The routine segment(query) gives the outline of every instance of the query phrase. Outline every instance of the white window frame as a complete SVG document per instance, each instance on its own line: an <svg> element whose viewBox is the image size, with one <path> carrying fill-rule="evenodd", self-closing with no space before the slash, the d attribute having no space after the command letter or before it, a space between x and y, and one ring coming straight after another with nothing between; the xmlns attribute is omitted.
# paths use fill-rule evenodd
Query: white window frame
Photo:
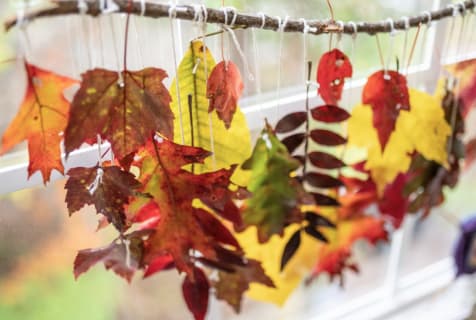
<svg viewBox="0 0 476 320"><path fill-rule="evenodd" d="M393 233L390 245L391 246L386 279L382 286L358 298L346 302L336 310L317 314L307 315L306 319L363 319L367 320L383 318L394 314L403 307L407 307L449 285L454 279L454 268L452 258L448 257L436 262L406 276L400 277L398 272L401 260L401 256L404 240L409 230L410 223L404 223L401 229ZM435 52L442 52L442 47L445 41L435 41L435 39L445 39L446 33L446 23L436 23L430 30L425 56L425 64L410 68L408 78L410 83L423 79L425 88L434 88L440 71L441 62ZM263 125L263 114L269 114L273 120L275 109L279 103L281 114L303 110L306 97L303 89L303 93L281 97L278 102L276 99L257 104L252 104L253 99L244 99L241 104L251 130L260 130ZM0 195L4 195L18 190L37 187L43 184L41 174L35 173L29 180L27 172L28 164L23 162L19 164L5 166L0 168ZM65 172L70 168L79 166L90 167L97 163L98 151L96 145L73 152L65 162ZM345 94L358 98L366 79L360 79L346 85ZM310 105L317 105L322 102L313 89L310 98ZM434 0L434 9L450 4L451 0ZM25 159L24 153L7 155L13 159ZM51 177L51 182L63 178L58 172L54 172ZM108 149L108 144L104 144L102 150ZM464 61L467 57L459 59Z"/></svg>

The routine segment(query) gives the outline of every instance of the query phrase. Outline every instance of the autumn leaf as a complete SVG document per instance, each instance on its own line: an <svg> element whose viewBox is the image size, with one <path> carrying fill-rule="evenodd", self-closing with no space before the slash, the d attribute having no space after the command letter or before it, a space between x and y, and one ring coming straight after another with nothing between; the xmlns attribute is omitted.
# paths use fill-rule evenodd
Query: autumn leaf
<svg viewBox="0 0 476 320"><path fill-rule="evenodd" d="M251 180L248 186L248 190L252 193L252 197L245 201L243 212L243 219L246 226L257 225L259 243L265 243L273 234L283 235L284 228L289 224L302 221L303 215L300 209L300 205L305 204L308 200L304 191L301 185L296 178L291 177L291 173L300 167L300 163L290 156L287 149L278 139L270 126L267 123L256 143L251 157L243 164L243 168L251 171Z"/></svg>
<svg viewBox="0 0 476 320"><path fill-rule="evenodd" d="M447 66L446 68L458 81L456 96L461 101L459 105L461 109L462 114L465 119L469 113L471 109L475 107L476 99L476 59L471 59Z"/></svg>
<svg viewBox="0 0 476 320"><path fill-rule="evenodd" d="M126 218L124 206L128 204L131 197L137 195L142 186L131 173L124 171L119 166L112 166L100 167L96 166L91 168L77 167L69 170L68 174L69 178L65 186L66 192L66 201L69 213L71 214L81 209L83 206L93 204L97 212L104 215L119 231L124 231L129 227Z"/></svg>
<svg viewBox="0 0 476 320"><path fill-rule="evenodd" d="M349 78L352 77L353 70L349 58L341 51L337 49L333 49L322 56L319 62L317 73L317 81L319 85L318 92L326 104L336 105L341 98L343 89L344 88L345 78Z"/></svg>
<svg viewBox="0 0 476 320"><path fill-rule="evenodd" d="M359 270L356 264L351 261L351 253L352 247L357 240L364 240L374 245L380 241L388 241L388 235L385 226L385 221L381 218L372 217L363 215L355 218L342 221L338 223L336 229L328 229L326 233L330 242L329 244L321 245L318 254L317 262L312 273L311 278L315 278L321 274L326 273L330 276L331 281L336 277L340 278L340 283L343 284L343 273L347 268L356 272Z"/></svg>
<svg viewBox="0 0 476 320"><path fill-rule="evenodd" d="M257 283L271 288L275 288L273 281L266 274L259 261L252 259L247 259L245 266L237 267L234 272L229 272L219 271L218 280L213 281L212 284L215 289L215 294L217 299L226 301L229 305L233 307L236 312L239 313L241 309L242 296L249 288L251 283Z"/></svg>
<svg viewBox="0 0 476 320"><path fill-rule="evenodd" d="M393 71L378 71L369 77L367 82L363 90L362 99L363 103L371 106L373 114L373 126L376 128L382 152L384 152L391 135L395 128L395 125L401 110L410 110L410 104L406 78L397 72Z"/></svg>
<svg viewBox="0 0 476 320"><path fill-rule="evenodd" d="M203 165L197 163L194 167L194 172L201 173L231 166L233 164L242 163L251 155L251 138L244 114L238 106L233 117L233 121L227 130L216 113L209 113L209 101L207 97L207 82L210 71L214 68L216 63L209 50L202 41L192 41L179 65L177 78L173 80L170 89L172 100L171 108L176 116L174 124L174 141L181 144L191 145L205 149L213 151L214 155L206 159ZM239 185L247 185L248 177L241 170L237 169L232 180ZM192 124L191 124L187 101L190 94L192 98ZM177 93L177 80L179 96Z"/></svg>
<svg viewBox="0 0 476 320"><path fill-rule="evenodd" d="M412 153L416 151L428 159L447 166L447 159L446 142L451 133L451 129L445 119L445 114L439 101L430 95L411 89L410 94L410 102L413 108L409 111L401 110L395 128L382 154L377 132L372 125L372 109L364 105L357 106L353 109L351 117L348 122L349 147L357 147L364 148L367 153L367 160L364 168L369 171L373 180L377 186L378 194L381 195L386 185L394 181L399 173L406 173L410 166Z"/></svg>
<svg viewBox="0 0 476 320"><path fill-rule="evenodd" d="M216 109L218 117L224 122L226 129L230 128L230 125L237 108L238 101L243 91L243 84L240 72L237 66L231 61L223 61L218 63L212 71L208 80L207 87L207 96L210 100L209 113Z"/></svg>
<svg viewBox="0 0 476 320"><path fill-rule="evenodd" d="M187 275L183 282L182 289L184 298L189 309L194 316L195 320L201 320L205 319L208 307L209 293L210 284L206 276L202 270L198 268L194 268L193 273L193 277Z"/></svg>
<svg viewBox="0 0 476 320"><path fill-rule="evenodd" d="M136 231L124 236L122 240L115 241L106 247L95 249L85 249L78 252L74 262L74 274L76 279L82 274L88 271L91 267L100 262L104 263L105 269L112 269L116 274L130 282L135 272L142 267L141 263L144 251L144 247L143 238L149 236L152 232L149 230L142 230L140 231Z"/></svg>
<svg viewBox="0 0 476 320"><path fill-rule="evenodd" d="M171 98L163 82L167 76L165 71L155 68L148 68L138 71L123 71L120 73L98 68L83 73L81 86L73 100L70 115L70 121L65 131L65 149L68 154L75 149L79 148L83 143L95 143L98 135L104 140L110 141L113 154L120 160L135 152L146 143L153 133L157 131L166 138L173 138L173 122L174 116L170 108Z"/></svg>
<svg viewBox="0 0 476 320"><path fill-rule="evenodd" d="M158 257L170 255L177 269L193 277L194 264L197 260L197 253L202 258L216 265L228 265L229 261L224 257L223 252L227 252L223 245L232 245L238 250L236 254L240 256L238 244L224 229L214 215L216 214L224 218L229 217L227 212L230 208L239 213L233 202L235 195L229 188L231 175L234 169L223 169L209 173L197 174L184 170L183 166L202 161L211 154L200 148L181 146L167 140L158 139L158 141L150 142L144 150L139 153L141 160L139 181L144 185L142 192L150 194L160 216L155 227L155 232L146 242L147 250L144 256L144 265L152 264ZM137 202L132 202L128 209L131 214L138 212L149 200L138 199ZM193 203L197 199L201 200L202 206L197 208ZM216 205L208 205L212 202ZM227 204L222 206L215 204ZM231 253L225 256L229 257Z"/></svg>
<svg viewBox="0 0 476 320"><path fill-rule="evenodd" d="M41 172L45 184L49 181L52 170L56 170L63 174L64 168L61 159L61 153L60 144L62 139L61 134L64 130L68 121L68 116L70 105L63 95L63 91L78 81L54 73L25 62L25 67L27 75L27 89L18 113L6 130L2 138L2 147L0 151L0 155L5 153L24 140L28 140L29 159L28 174L30 178L37 170Z"/></svg>

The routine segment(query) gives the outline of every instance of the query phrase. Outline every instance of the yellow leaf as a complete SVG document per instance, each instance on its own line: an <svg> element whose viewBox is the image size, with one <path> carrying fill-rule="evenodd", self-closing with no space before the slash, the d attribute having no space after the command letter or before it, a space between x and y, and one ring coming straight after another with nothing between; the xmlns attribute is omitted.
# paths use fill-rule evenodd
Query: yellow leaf
<svg viewBox="0 0 476 320"><path fill-rule="evenodd" d="M252 283L247 295L253 299L260 301L269 302L282 306L290 295L307 275L309 274L316 260L317 241L303 233L301 235L301 243L299 249L287 265L283 272L280 271L281 259L284 248L289 239L297 229L298 225L293 225L286 229L283 237L275 236L271 237L267 243L260 245L257 238L257 231L254 226L249 228L244 232L236 235L248 258L252 258L261 261L266 274L273 280L276 288L270 288L263 285Z"/></svg>
<svg viewBox="0 0 476 320"><path fill-rule="evenodd" d="M245 117L238 107L230 127L226 129L224 123L220 120L215 112L208 114L209 101L206 96L207 78L216 63L209 50L202 41L195 41L190 44L178 68L178 74L180 98L180 108L177 96L176 79L173 80L170 90L172 98L171 108L176 116L174 124L174 141L181 144L192 145L191 125L188 98L190 94L192 98L193 145L214 152L214 156L209 157L203 166L195 165L196 173L206 172L230 166L232 164L241 164L251 155L251 141L250 134ZM236 184L246 185L248 174L238 169L232 179ZM183 129L183 142L182 140L181 125Z"/></svg>
<svg viewBox="0 0 476 320"><path fill-rule="evenodd" d="M355 107L348 122L349 145L366 149L367 157L366 169L370 170L372 178L377 185L379 195L383 192L386 185L394 180L398 174L407 172L411 162L411 155L415 150L428 160L433 160L447 167L447 157L446 146L447 140L451 133L451 128L445 119L444 112L441 106L441 101L434 97L410 88L410 99L411 111L402 110L397 120L395 129L391 136L383 154L382 154L376 131L372 123L372 111L370 106L360 105Z"/></svg>

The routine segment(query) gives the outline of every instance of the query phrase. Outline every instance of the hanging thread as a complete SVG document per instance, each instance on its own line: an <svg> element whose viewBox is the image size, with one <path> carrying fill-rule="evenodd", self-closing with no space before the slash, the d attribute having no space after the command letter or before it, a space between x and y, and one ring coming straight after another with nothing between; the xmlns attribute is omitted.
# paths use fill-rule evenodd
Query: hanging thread
<svg viewBox="0 0 476 320"><path fill-rule="evenodd" d="M282 61L283 42L284 40L284 31L288 21L289 17L290 16L286 16L282 22L281 24L281 17L278 16L279 23L279 27L278 29L280 33L279 49L279 53L278 58L279 63L277 79L277 88L276 97L277 101L276 112L276 122L279 118L280 95L281 83Z"/></svg>

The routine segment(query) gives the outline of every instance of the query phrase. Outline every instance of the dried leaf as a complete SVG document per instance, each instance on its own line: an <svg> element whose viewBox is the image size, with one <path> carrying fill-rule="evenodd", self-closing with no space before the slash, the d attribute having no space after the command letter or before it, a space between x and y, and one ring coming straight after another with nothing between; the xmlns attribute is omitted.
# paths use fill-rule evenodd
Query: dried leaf
<svg viewBox="0 0 476 320"><path fill-rule="evenodd" d="M153 68L148 68L138 71L122 71L120 75L116 72L98 68L83 73L81 86L73 100L70 115L70 121L65 131L65 149L68 154L75 149L79 148L82 144L96 142L97 135L111 143L111 148L115 156L120 160L135 152L147 142L151 135L158 131L165 137L173 137L173 122L174 116L170 108L171 97L162 81L168 76L164 70Z"/></svg>
<svg viewBox="0 0 476 320"><path fill-rule="evenodd" d="M209 112L216 110L219 118L224 122L227 129L229 128L232 120L237 108L238 101L243 91L243 84L240 72L237 66L231 61L222 61L213 68L207 83L207 98L210 99Z"/></svg>
<svg viewBox="0 0 476 320"><path fill-rule="evenodd" d="M278 122L275 129L276 133L287 133L296 129L305 123L307 119L307 116L306 112L295 112L290 114L289 114L284 117L278 121Z"/></svg>
<svg viewBox="0 0 476 320"><path fill-rule="evenodd" d="M243 293L249 289L251 283L256 283L261 284L270 288L275 288L273 281L267 276L260 262L249 258L245 266L236 268L235 272L231 273L219 271L219 280L212 282L212 284L216 291L216 298L227 302L238 313L240 312Z"/></svg>
<svg viewBox="0 0 476 320"><path fill-rule="evenodd" d="M291 173L297 169L301 164L291 157L286 148L278 139L272 130L272 128L267 124L256 144L251 158L244 164L251 169L252 174L252 178L247 188L252 194L251 198L246 201L243 212L243 219L246 226L257 225L259 242L263 243L269 240L272 235L277 234L282 235L286 226L291 223L300 221L302 217L300 206L305 200L303 199L304 191L301 185L296 179L291 177Z"/></svg>
<svg viewBox="0 0 476 320"><path fill-rule="evenodd" d="M378 71L369 77L367 82L363 90L362 102L367 105L371 106L373 113L373 125L377 131L380 144L383 153L394 129L401 110L410 111L410 106L409 95L407 85L406 78L397 72L393 71Z"/></svg>
<svg viewBox="0 0 476 320"><path fill-rule="evenodd" d="M332 188L337 188L343 185L343 183L338 179L328 175L319 173L310 172L305 175L304 180L314 187L319 188L327 189Z"/></svg>
<svg viewBox="0 0 476 320"><path fill-rule="evenodd" d="M311 114L314 120L327 123L339 123L344 121L348 119L350 115L347 111L339 107L332 105L325 105L319 106L311 109Z"/></svg>
<svg viewBox="0 0 476 320"><path fill-rule="evenodd" d="M107 219L111 223L120 231L124 231L129 227L126 221L126 216L124 206L128 204L131 197L138 194L138 190L143 186L135 178L133 174L123 171L120 167L114 166L108 166L104 167L95 167L89 168L79 167L69 170L68 174L69 178L64 188L67 190L66 201L70 215L79 210L84 206L93 204L98 214L103 214Z"/></svg>
<svg viewBox="0 0 476 320"><path fill-rule="evenodd" d="M289 153L292 154L298 147L302 145L305 139L306 135L303 133L299 133L287 137L285 138L281 141L286 147Z"/></svg>
<svg viewBox="0 0 476 320"><path fill-rule="evenodd" d="M206 276L202 270L198 268L193 268L193 277L189 275L185 278L182 287L183 295L187 305L190 310L194 316L195 320L204 320L208 309L209 292L210 286L208 280Z"/></svg>
<svg viewBox="0 0 476 320"><path fill-rule="evenodd" d="M324 152L315 151L308 154L309 159L313 165L319 168L328 169L336 169L343 168L346 164L341 160L334 156Z"/></svg>
<svg viewBox="0 0 476 320"><path fill-rule="evenodd" d="M27 89L18 113L8 127L2 138L2 147L0 151L0 155L5 153L24 140L28 141L29 158L28 177L40 170L45 184L49 181L52 170L55 169L63 174L64 168L61 159L60 143L62 139L61 134L66 126L70 105L63 95L63 91L77 82L77 81L37 67L25 62L25 67L27 75Z"/></svg>
<svg viewBox="0 0 476 320"><path fill-rule="evenodd" d="M281 272L285 268L290 259L292 258L299 248L301 241L301 231L299 228L293 235L289 240L286 245L283 252L281 260L281 268L280 266Z"/></svg>
<svg viewBox="0 0 476 320"><path fill-rule="evenodd" d="M311 131L310 136L313 141L321 145L328 146L337 146L345 144L348 141L340 135L328 130L316 129Z"/></svg>
<svg viewBox="0 0 476 320"><path fill-rule="evenodd" d="M438 100L427 94L411 89L410 94L410 101L413 108L409 111L401 111L394 130L382 155L377 131L372 127L372 110L366 106L358 106L353 109L352 116L348 122L349 146L357 146L367 149L367 161L364 168L370 171L372 179L377 185L378 194L382 193L387 184L393 182L399 173L406 173L410 166L412 153L416 151L423 155L426 159L435 161L446 166L447 162L446 142L451 133L451 129L445 119L445 114Z"/></svg>
<svg viewBox="0 0 476 320"><path fill-rule="evenodd" d="M348 57L344 53L337 49L333 49L322 56L319 62L317 73L317 81L319 84L318 92L326 104L337 104L341 98L343 89L344 88L345 78L351 78L353 72L351 63Z"/></svg>

